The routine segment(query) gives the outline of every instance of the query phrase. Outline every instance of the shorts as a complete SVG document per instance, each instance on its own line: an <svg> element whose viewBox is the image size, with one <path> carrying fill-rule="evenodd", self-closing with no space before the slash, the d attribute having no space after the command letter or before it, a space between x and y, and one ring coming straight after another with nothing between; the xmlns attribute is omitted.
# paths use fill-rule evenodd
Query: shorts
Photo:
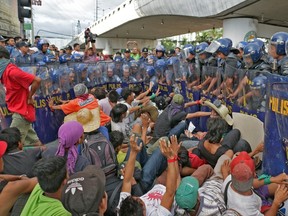
<svg viewBox="0 0 288 216"><path fill-rule="evenodd" d="M24 146L36 144L35 143L40 140L39 139L35 131L32 127L32 123L26 120L24 117L17 113L14 113L12 116L12 121L10 127L14 127L18 128L21 134L21 140Z"/></svg>

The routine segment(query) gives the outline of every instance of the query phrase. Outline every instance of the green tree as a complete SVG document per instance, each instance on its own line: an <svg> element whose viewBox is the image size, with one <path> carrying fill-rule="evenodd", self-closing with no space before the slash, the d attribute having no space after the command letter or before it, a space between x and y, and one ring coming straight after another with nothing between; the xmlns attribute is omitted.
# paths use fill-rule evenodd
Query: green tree
<svg viewBox="0 0 288 216"><path fill-rule="evenodd" d="M195 42L197 43L206 42L210 42L214 40L216 40L222 37L223 35L223 29L221 28L213 28L213 29L202 31L196 33L196 38Z"/></svg>
<svg viewBox="0 0 288 216"><path fill-rule="evenodd" d="M176 46L177 41L169 39L163 39L161 42L161 44L165 47L166 51L171 50L169 49L174 49Z"/></svg>

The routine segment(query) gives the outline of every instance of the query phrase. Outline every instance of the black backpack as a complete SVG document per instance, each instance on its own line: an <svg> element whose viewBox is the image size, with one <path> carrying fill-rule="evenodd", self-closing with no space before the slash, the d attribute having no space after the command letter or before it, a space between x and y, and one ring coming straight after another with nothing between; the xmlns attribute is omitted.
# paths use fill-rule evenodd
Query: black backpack
<svg viewBox="0 0 288 216"><path fill-rule="evenodd" d="M102 133L97 133L95 134L87 135L85 140L82 146L82 150L81 151L82 155L86 156L92 165L96 165L97 166L103 170L106 176L106 177L110 175L115 175L117 171L117 162L116 155L114 149L112 145L105 137Z"/></svg>

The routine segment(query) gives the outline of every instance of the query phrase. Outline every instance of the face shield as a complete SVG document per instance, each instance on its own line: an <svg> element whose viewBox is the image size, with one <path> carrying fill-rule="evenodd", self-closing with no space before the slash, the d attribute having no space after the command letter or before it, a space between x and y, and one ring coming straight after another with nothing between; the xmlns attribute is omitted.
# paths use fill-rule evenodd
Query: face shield
<svg viewBox="0 0 288 216"><path fill-rule="evenodd" d="M214 53L218 50L221 45L218 41L213 41L207 48L205 51L209 53Z"/></svg>
<svg viewBox="0 0 288 216"><path fill-rule="evenodd" d="M251 68L252 67L254 63L252 59L250 52L249 54L243 55L243 60L245 64L246 68Z"/></svg>
<svg viewBox="0 0 288 216"><path fill-rule="evenodd" d="M184 48L181 52L181 54L182 58L187 59L189 55L189 48L191 47L186 47L188 48Z"/></svg>

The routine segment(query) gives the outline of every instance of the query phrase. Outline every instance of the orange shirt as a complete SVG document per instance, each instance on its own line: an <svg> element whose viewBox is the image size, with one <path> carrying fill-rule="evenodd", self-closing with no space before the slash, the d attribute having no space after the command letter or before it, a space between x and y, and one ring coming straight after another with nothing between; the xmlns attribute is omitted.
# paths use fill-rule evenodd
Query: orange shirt
<svg viewBox="0 0 288 216"><path fill-rule="evenodd" d="M78 112L80 109L85 108L90 109L94 109L99 107L97 99L92 95L90 93L88 97L86 100L79 99L81 98L76 98L70 101L66 104L61 105L61 108L62 110L66 115L74 112ZM100 125L103 126L104 126L111 121L111 118L107 115L100 109Z"/></svg>

